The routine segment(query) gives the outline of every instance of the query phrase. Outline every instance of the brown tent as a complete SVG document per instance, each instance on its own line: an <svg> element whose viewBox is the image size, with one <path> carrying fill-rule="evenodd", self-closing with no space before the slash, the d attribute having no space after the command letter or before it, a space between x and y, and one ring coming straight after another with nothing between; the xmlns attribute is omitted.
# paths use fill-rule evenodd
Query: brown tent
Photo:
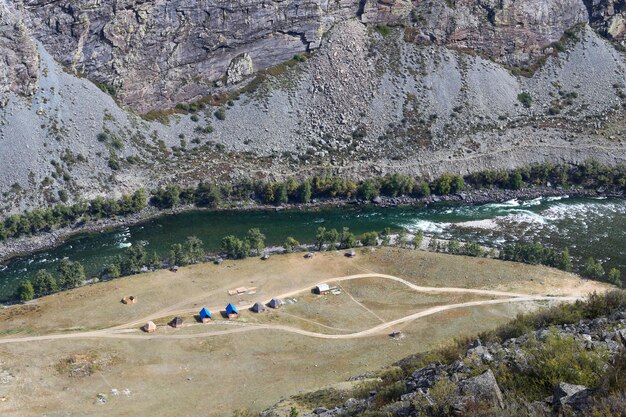
<svg viewBox="0 0 626 417"><path fill-rule="evenodd" d="M157 328L157 327L154 322L150 321L148 321L142 328L143 331L149 333L155 332Z"/></svg>
<svg viewBox="0 0 626 417"><path fill-rule="evenodd" d="M174 319L170 321L169 325L174 328L179 328L183 326L183 319L180 317L175 317Z"/></svg>

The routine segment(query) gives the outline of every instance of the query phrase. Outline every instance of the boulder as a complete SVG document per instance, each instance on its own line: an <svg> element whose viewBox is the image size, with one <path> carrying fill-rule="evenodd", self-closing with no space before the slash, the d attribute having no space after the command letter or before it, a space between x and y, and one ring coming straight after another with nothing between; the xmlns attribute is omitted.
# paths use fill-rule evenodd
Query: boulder
<svg viewBox="0 0 626 417"><path fill-rule="evenodd" d="M459 383L459 388L461 395L480 403L489 403L494 407L504 408L504 403L502 393L498 385L493 373L490 369L482 374L472 378L470 378Z"/></svg>
<svg viewBox="0 0 626 417"><path fill-rule="evenodd" d="M577 385L561 382L555 388L553 396L553 401L556 402L562 398L570 396L575 394L588 388L582 385Z"/></svg>
<svg viewBox="0 0 626 417"><path fill-rule="evenodd" d="M231 61L227 71L227 84L234 84L240 82L250 75L254 73L254 67L253 62L251 57L248 53L244 53L234 58L232 61Z"/></svg>
<svg viewBox="0 0 626 417"><path fill-rule="evenodd" d="M618 334L622 344L625 346L626 346L626 328L622 328L624 329L617 330L617 334Z"/></svg>
<svg viewBox="0 0 626 417"><path fill-rule="evenodd" d="M435 385L436 381L436 377L438 373L437 365L431 364L414 372L411 377L412 386L416 388L430 388Z"/></svg>
<svg viewBox="0 0 626 417"><path fill-rule="evenodd" d="M553 406L557 409L566 409L575 412L581 412L588 408L588 406L594 391L582 385L575 385L562 382L558 384L554 391L553 400Z"/></svg>

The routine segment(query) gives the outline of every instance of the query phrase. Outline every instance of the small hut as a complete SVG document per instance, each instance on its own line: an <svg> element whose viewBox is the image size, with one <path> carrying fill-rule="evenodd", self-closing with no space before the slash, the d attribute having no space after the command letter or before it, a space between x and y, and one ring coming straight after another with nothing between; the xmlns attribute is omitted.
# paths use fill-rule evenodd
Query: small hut
<svg viewBox="0 0 626 417"><path fill-rule="evenodd" d="M199 318L202 323L206 323L212 320L212 316L209 310L205 307L204 307L200 310L199 314Z"/></svg>
<svg viewBox="0 0 626 417"><path fill-rule="evenodd" d="M305 259L309 259L313 258L314 254L311 252L309 252L305 254L304 257Z"/></svg>
<svg viewBox="0 0 626 417"><path fill-rule="evenodd" d="M345 253L345 256L351 258L356 256L356 252L353 250L350 251Z"/></svg>
<svg viewBox="0 0 626 417"><path fill-rule="evenodd" d="M331 290L329 285L325 283L321 283L323 284L318 284L313 290L314 293L321 295L329 293L330 291Z"/></svg>
<svg viewBox="0 0 626 417"><path fill-rule="evenodd" d="M261 260L268 260L270 256L268 253L266 253L262 255Z"/></svg>
<svg viewBox="0 0 626 417"><path fill-rule="evenodd" d="M219 265L223 263L223 258L219 257L217 257L213 262L215 263L213 264Z"/></svg>
<svg viewBox="0 0 626 417"><path fill-rule="evenodd" d="M170 270L172 272L178 272L179 267L176 265L175 265L171 267Z"/></svg>
<svg viewBox="0 0 626 417"><path fill-rule="evenodd" d="M172 320L169 323L170 326L174 328L179 328L183 326L183 320L182 318L177 316Z"/></svg>
<svg viewBox="0 0 626 417"><path fill-rule="evenodd" d="M251 312L252 311L256 313L260 313L266 310L265 306L260 302L256 302L251 308Z"/></svg>
<svg viewBox="0 0 626 417"><path fill-rule="evenodd" d="M154 322L150 321L148 321L142 328L143 331L148 333L152 333L156 331L157 327Z"/></svg>
<svg viewBox="0 0 626 417"><path fill-rule="evenodd" d="M132 296L127 296L122 299L121 301L122 303L127 305L130 304L135 304L137 300L136 301L136 297L131 295Z"/></svg>
<svg viewBox="0 0 626 417"><path fill-rule="evenodd" d="M283 301L277 298L272 298L268 305L270 308L277 309L281 307L284 304Z"/></svg>
<svg viewBox="0 0 626 417"><path fill-rule="evenodd" d="M226 307L225 312L226 310L226 314L229 319L234 319L238 318L238 311L236 307L231 303L229 303Z"/></svg>

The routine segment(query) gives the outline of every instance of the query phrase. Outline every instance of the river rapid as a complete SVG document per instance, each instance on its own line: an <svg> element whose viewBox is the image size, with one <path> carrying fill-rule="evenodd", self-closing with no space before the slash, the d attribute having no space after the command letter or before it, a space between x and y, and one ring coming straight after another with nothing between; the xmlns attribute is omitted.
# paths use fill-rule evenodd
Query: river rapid
<svg viewBox="0 0 626 417"><path fill-rule="evenodd" d="M464 241L476 241L486 246L499 247L508 242L521 241L537 241L558 249L568 247L575 262L580 265L587 257L592 256L602 261L606 270L615 266L626 276L626 199L547 197L524 201L513 200L503 203L475 205L440 203L421 208L413 207L377 207L327 208L316 210L241 211L225 212L194 211L157 218L137 225L96 233L87 233L70 238L58 247L11 259L0 267L0 300L6 300L14 291L21 280L32 278L39 269L55 270L60 260L66 257L84 264L88 275L95 275L133 244L143 244L148 251L166 255L171 244L183 242L187 236L193 235L201 238L209 251L217 251L223 236L231 234L242 235L250 228L257 227L267 236L267 245L281 245L288 235L302 242L313 242L317 227L339 228L347 226L356 234L388 227L397 230L402 227L411 231L422 230L425 234L447 239L454 238Z"/></svg>

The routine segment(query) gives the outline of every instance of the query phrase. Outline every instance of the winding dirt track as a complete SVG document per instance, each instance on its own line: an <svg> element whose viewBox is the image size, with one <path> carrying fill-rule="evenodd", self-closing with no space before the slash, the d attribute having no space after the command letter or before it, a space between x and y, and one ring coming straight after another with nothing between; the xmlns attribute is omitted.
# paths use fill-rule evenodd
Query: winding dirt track
<svg viewBox="0 0 626 417"><path fill-rule="evenodd" d="M136 321L105 329L93 331L0 339L0 344L69 339L90 339L97 338L150 340L155 339L190 339L246 332L256 330L272 330L288 332L304 336L325 339L348 339L361 338L381 333L397 325L449 310L469 307L517 302L550 301L574 301L580 298L576 296L564 296L560 297L532 295L490 290L471 289L448 287L429 287L419 286L403 279L389 275L373 273L368 273L341 277L329 280L326 282L339 282L364 278L379 278L392 280L401 283L418 292L435 293L467 293L491 296L506 297L492 300L483 300L437 306L360 331L346 334L328 334L313 332L289 326L274 324L236 324L230 329L190 334L144 334L137 331L136 326L147 321L178 314L194 313L197 309L181 309L177 310L180 306L189 302L179 303ZM306 287L279 295L278 298L288 298L306 291L310 288ZM247 305L238 307L242 310L252 306Z"/></svg>

